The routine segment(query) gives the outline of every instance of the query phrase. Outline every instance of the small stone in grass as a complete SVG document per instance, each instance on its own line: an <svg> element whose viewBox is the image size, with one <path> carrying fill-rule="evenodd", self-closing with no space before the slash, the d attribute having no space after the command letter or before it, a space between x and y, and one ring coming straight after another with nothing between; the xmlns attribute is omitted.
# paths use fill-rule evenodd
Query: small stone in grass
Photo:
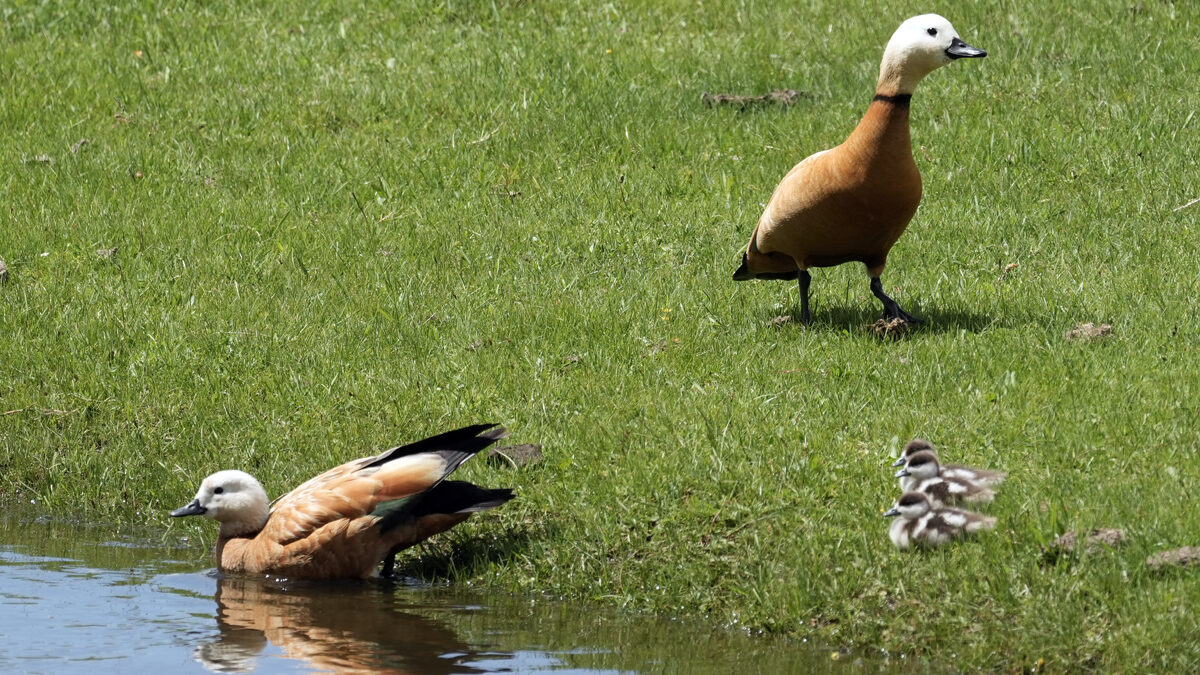
<svg viewBox="0 0 1200 675"><path fill-rule="evenodd" d="M4 261L0 258L0 283L7 281L9 276L9 271L7 266Z"/></svg>

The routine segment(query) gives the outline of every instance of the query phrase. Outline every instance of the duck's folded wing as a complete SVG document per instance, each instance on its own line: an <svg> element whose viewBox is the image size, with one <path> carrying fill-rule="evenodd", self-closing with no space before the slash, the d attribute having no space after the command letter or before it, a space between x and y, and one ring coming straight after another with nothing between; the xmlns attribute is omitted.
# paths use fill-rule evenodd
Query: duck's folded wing
<svg viewBox="0 0 1200 675"><path fill-rule="evenodd" d="M359 459L335 468L305 483L276 502L263 532L272 541L283 544L305 537L320 527L340 519L353 519L376 514L381 504L406 499L436 486L465 460L504 435L504 429L490 429L495 425L477 425L443 434L412 444L391 449L374 457Z"/></svg>
<svg viewBox="0 0 1200 675"><path fill-rule="evenodd" d="M410 497L434 486L446 476L448 461L434 452L403 457L379 467L362 467L359 460L321 475L279 499L272 510L262 535L276 543L285 545L308 536L319 528L339 520L351 520L372 514L380 503Z"/></svg>

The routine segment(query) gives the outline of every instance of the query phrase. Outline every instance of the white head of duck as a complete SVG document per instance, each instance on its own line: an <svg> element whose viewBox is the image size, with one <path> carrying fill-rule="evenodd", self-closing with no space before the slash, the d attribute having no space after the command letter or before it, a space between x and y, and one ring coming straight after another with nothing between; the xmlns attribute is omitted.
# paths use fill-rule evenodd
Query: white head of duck
<svg viewBox="0 0 1200 675"><path fill-rule="evenodd" d="M987 51L967 44L962 39L947 19L937 14L926 14L907 19L900 25L887 44L882 61L877 91L882 94L891 95L911 94L921 79L938 68L960 58L986 57Z"/></svg>
<svg viewBox="0 0 1200 675"><path fill-rule="evenodd" d="M269 503L267 493L258 480L249 474L238 470L223 470L212 474L203 480L194 500L185 506L169 513L173 517L201 515L217 520L221 525L221 535L227 537L256 532L262 529L268 519Z"/></svg>

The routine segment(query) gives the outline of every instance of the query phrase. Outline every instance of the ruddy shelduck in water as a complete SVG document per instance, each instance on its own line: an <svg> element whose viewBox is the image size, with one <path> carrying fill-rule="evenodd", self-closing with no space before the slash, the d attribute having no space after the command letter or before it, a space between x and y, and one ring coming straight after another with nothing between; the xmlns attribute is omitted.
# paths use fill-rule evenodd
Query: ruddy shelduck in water
<svg viewBox="0 0 1200 675"><path fill-rule="evenodd" d="M205 478L193 502L170 513L172 517L204 515L221 523L215 553L221 572L271 575L304 579L365 578L371 576L384 558L384 574L389 574L396 553L461 523L473 513L497 507L514 497L511 489L485 489L467 482L445 480L460 464L505 435L505 429L486 424L466 427L343 464L305 482L270 506L265 490L255 478L242 471L224 469Z"/></svg>
<svg viewBox="0 0 1200 675"><path fill-rule="evenodd" d="M734 279L798 279L801 295L801 322L811 323L809 306L810 268L833 266L852 261L862 262L868 270L871 292L883 303L883 319L919 322L885 293L880 279L891 247L903 233L918 206L922 193L921 177L912 155L909 125L909 107L914 90L924 76L955 59L987 56L985 51L965 43L946 19L933 13L904 20L885 48L874 98L857 127L841 145L812 155L795 166L777 187L758 222Z"/></svg>

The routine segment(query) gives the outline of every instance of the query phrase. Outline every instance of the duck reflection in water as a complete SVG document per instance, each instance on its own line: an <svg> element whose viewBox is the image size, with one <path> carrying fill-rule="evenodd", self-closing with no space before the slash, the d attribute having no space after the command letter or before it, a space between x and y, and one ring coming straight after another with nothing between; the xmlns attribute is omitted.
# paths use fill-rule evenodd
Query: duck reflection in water
<svg viewBox="0 0 1200 675"><path fill-rule="evenodd" d="M194 657L208 669L217 672L240 673L253 671L268 645L274 645L283 657L305 662L318 671L346 673L482 673L468 664L480 656L451 629L435 620L399 609L392 595L396 586L388 583L314 583L256 578L219 576L216 594L219 637L196 648Z"/></svg>

